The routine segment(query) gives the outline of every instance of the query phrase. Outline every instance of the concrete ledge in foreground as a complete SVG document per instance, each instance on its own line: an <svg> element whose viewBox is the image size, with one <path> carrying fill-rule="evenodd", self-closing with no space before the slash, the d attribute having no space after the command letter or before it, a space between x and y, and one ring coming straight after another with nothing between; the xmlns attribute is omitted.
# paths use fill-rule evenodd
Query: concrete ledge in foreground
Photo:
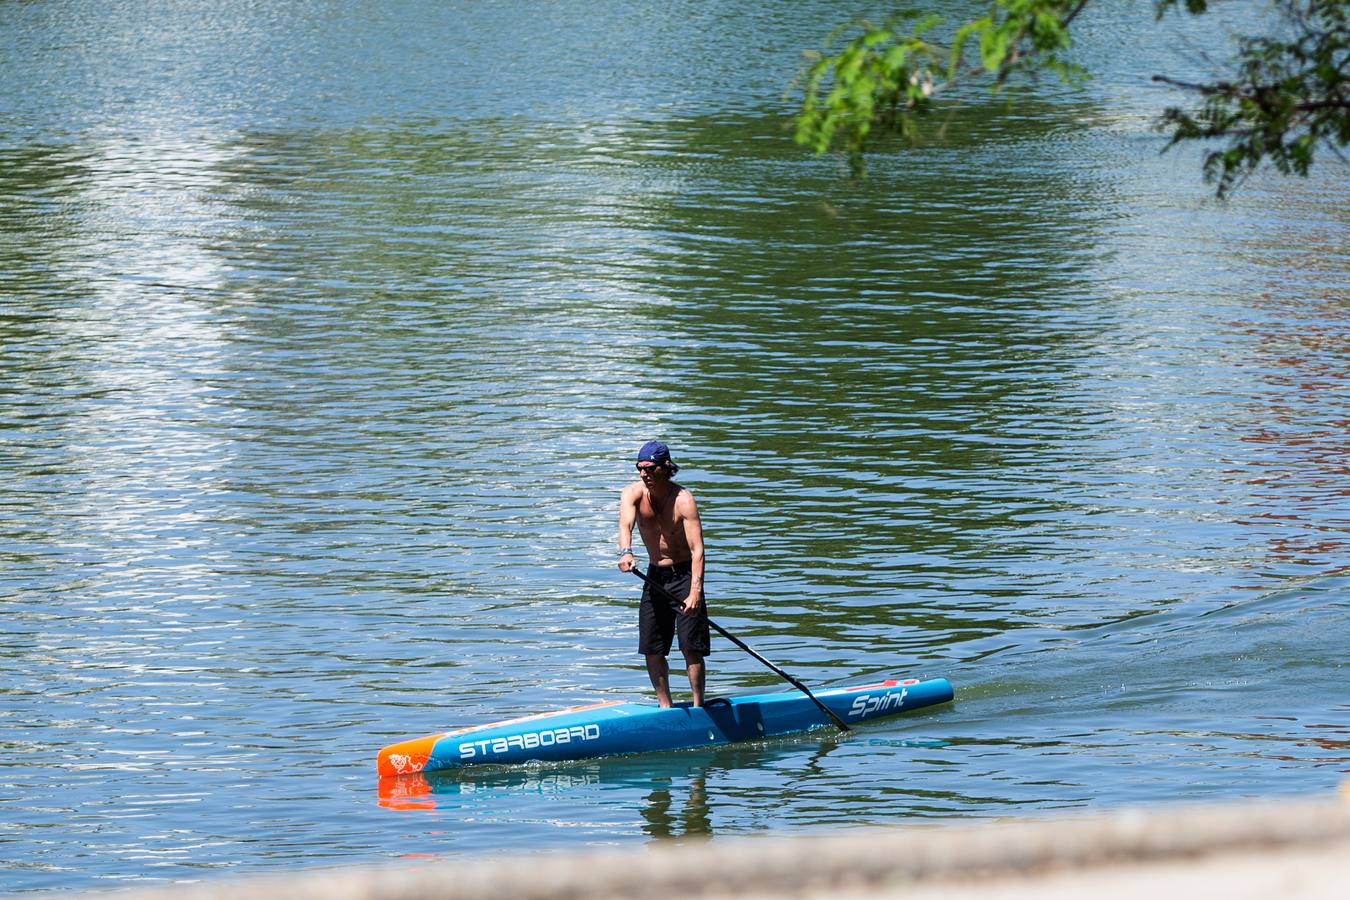
<svg viewBox="0 0 1350 900"><path fill-rule="evenodd" d="M907 898L1020 898L1166 898L1350 898L1350 797L1339 798L1205 807L1177 807L993 824L855 829L817 837L727 839L691 845L660 845L597 853L528 856L485 860L462 859L370 868L311 870L284 877L250 878L86 896L132 900L579 900L689 898Z"/></svg>

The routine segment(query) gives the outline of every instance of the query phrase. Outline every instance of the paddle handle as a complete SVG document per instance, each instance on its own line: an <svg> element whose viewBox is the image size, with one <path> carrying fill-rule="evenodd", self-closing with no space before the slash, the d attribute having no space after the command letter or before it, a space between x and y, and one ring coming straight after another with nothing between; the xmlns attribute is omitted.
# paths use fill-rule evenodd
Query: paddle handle
<svg viewBox="0 0 1350 900"><path fill-rule="evenodd" d="M842 731L846 732L851 729L841 718L824 704L803 684L797 679L760 654L734 635L708 617L709 626L755 658L803 693ZM660 594L680 612L683 608L683 603L672 595L663 587L650 579L635 566L631 571L655 593Z"/></svg>

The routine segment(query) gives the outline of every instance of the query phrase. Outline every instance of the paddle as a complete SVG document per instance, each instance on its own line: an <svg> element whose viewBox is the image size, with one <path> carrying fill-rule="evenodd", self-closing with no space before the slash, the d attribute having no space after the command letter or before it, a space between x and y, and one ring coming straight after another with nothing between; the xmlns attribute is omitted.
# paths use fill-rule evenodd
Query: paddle
<svg viewBox="0 0 1350 900"><path fill-rule="evenodd" d="M846 732L850 730L848 725L826 706L803 684L715 622L708 618L708 625L783 678L803 693L842 731ZM631 571L653 591L666 599L678 610L682 609L683 603L672 595L661 586L647 577L635 567Z"/></svg>

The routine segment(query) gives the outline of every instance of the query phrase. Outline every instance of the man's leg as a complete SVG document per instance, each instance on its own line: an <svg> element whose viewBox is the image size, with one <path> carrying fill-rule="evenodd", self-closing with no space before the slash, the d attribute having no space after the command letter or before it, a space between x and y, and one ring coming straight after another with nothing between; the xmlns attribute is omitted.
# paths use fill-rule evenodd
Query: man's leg
<svg viewBox="0 0 1350 900"><path fill-rule="evenodd" d="M659 705L663 708L669 708L672 704L669 683L669 669L666 657L660 654L645 653L648 673L652 684L656 691Z"/></svg>
<svg viewBox="0 0 1350 900"><path fill-rule="evenodd" d="M693 697L693 706L698 707L703 705L705 681L705 667L704 658L701 654L685 653L684 657Z"/></svg>

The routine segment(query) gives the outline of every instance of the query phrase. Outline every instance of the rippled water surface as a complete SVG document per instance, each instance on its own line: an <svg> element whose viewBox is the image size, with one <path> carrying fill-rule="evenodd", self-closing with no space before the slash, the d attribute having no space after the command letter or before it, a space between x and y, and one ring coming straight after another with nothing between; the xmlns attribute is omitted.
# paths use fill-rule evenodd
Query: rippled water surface
<svg viewBox="0 0 1350 900"><path fill-rule="evenodd" d="M1350 535L1350 258L1345 169L1330 161L1309 180L1255 179L1227 206L1209 202L1192 154L1159 155L1150 73L1186 63L1186 43L1139 39L1154 57L1116 62L1100 49L1152 33L1147 6L1084 23L1099 76L1079 92L1042 84L1011 109L976 96L912 153L882 152L864 183L793 148L782 127L800 57L845 16L835 4L569 4L113 2L0 4L0 810L0 891L78 889L322 866L1096 809L1134 804L1328 792L1350 771L1350 695L1346 694ZM957 702L837 737L822 733L753 746L429 780L430 793L377 783L373 753L391 740L594 700L648 695L635 643L635 584L613 569L616 502L641 441L669 440L703 511L715 617L808 683L827 686L886 674L947 675ZM715 693L766 687L776 677L723 641L710 660Z"/></svg>

